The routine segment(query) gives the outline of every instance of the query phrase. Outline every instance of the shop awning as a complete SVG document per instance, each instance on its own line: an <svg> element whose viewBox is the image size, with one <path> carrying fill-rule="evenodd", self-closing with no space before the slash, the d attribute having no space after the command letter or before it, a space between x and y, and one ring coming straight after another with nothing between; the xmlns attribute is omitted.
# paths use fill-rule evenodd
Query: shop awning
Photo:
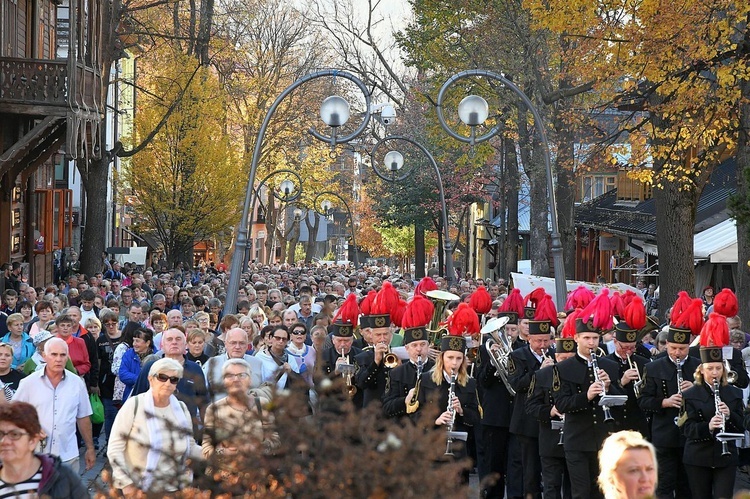
<svg viewBox="0 0 750 499"><path fill-rule="evenodd" d="M699 233L694 236L694 260L708 260L712 263L737 263L738 259L736 223L734 219L728 219L720 223Z"/></svg>

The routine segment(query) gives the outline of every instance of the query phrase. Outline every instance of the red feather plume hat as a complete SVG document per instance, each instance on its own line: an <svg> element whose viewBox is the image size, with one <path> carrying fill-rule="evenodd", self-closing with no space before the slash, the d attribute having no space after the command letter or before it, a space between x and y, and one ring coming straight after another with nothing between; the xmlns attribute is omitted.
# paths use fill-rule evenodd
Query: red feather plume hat
<svg viewBox="0 0 750 499"><path fill-rule="evenodd" d="M426 292L436 290L438 289L437 283L429 276L424 276L421 280L417 285L414 290L414 296L418 295L423 296Z"/></svg>
<svg viewBox="0 0 750 499"><path fill-rule="evenodd" d="M734 317L738 314L739 308L737 297L733 291L727 288L723 288L714 298L713 305L713 311L727 318Z"/></svg>
<svg viewBox="0 0 750 499"><path fill-rule="evenodd" d="M581 285L573 291L569 293L565 306L565 310L583 309L595 298L595 294L590 289L585 286Z"/></svg>
<svg viewBox="0 0 750 499"><path fill-rule="evenodd" d="M434 311L434 306L432 301L419 294L415 294L412 300L407 304L402 321L402 326L404 329L404 345L415 341L428 340L428 332L426 327L431 322Z"/></svg>
<svg viewBox="0 0 750 499"><path fill-rule="evenodd" d="M359 311L356 295L352 293L347 298L334 317L331 325L332 335L340 337L349 337L353 336L354 329L357 327Z"/></svg>
<svg viewBox="0 0 750 499"><path fill-rule="evenodd" d="M533 320L536 321L549 321L553 327L557 328L559 321L556 308L551 296L551 295L545 293L544 297L539 302L536 307L535 314Z"/></svg>
<svg viewBox="0 0 750 499"><path fill-rule="evenodd" d="M464 351L466 346L466 342L464 336L470 336L478 334L480 330L478 317L475 311L466 303L461 302L454 312L448 317L447 326L449 334L441 337L441 351L449 350Z"/></svg>
<svg viewBox="0 0 750 499"><path fill-rule="evenodd" d="M576 351L576 344L575 340L576 328L576 321L582 310L581 308L576 309L567 316L565 323L560 333L560 337L556 339L556 345L555 349L557 353L568 353Z"/></svg>
<svg viewBox="0 0 750 499"><path fill-rule="evenodd" d="M519 317L523 317L524 311L524 303L519 288L513 288L500 307L498 316L501 317L505 316L509 318L509 324L517 324Z"/></svg>
<svg viewBox="0 0 750 499"><path fill-rule="evenodd" d="M596 332L600 334L613 328L612 311L608 288L603 288L599 293L581 312L576 321L576 330L578 333L589 332Z"/></svg>
<svg viewBox="0 0 750 499"><path fill-rule="evenodd" d="M700 346L701 363L723 362L724 358L723 352L723 348L729 345L729 328L725 316L718 313L711 313L708 320L701 329L700 334Z"/></svg>
<svg viewBox="0 0 750 499"><path fill-rule="evenodd" d="M479 286L471 295L469 298L469 304L478 315L483 315L489 312L492 306L492 299L485 286Z"/></svg>

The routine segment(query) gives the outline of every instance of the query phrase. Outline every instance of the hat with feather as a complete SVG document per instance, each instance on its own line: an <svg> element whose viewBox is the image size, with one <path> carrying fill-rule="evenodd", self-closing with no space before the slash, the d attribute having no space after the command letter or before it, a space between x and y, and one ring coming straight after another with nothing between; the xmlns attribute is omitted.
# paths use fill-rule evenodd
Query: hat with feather
<svg viewBox="0 0 750 499"><path fill-rule="evenodd" d="M729 345L729 328L725 317L718 313L711 313L708 320L703 326L700 333L700 354L702 363L706 363L723 362L723 348Z"/></svg>
<svg viewBox="0 0 750 499"><path fill-rule="evenodd" d="M431 321L434 310L434 306L432 301L419 294L415 294L412 300L407 304L402 321L402 326L404 329L404 338L403 342L405 345L415 341L428 340L428 335L427 326Z"/></svg>

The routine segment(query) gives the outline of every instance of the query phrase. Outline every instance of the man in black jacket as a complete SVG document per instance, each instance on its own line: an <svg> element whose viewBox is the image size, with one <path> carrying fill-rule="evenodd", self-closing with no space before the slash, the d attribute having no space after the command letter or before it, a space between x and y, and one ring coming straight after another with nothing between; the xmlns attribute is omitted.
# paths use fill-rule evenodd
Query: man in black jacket
<svg viewBox="0 0 750 499"><path fill-rule="evenodd" d="M637 330L631 327L624 321L619 321L615 328L615 337L614 341L615 351L606 357L618 364L620 384L628 395L628 399L622 410L622 418L617 421L619 430L632 430L640 432L645 438L650 436L648 423L645 414L639 406L635 392L635 386L643 377L644 370L649 361L636 353ZM642 388L642 383L638 386Z"/></svg>
<svg viewBox="0 0 750 499"><path fill-rule="evenodd" d="M421 372L429 372L434 365L434 361L429 358L428 332L423 328L408 328L404 330L404 345L410 359L389 372L385 392L383 396L383 407L386 417L399 417L412 412L416 409L411 403L414 396L418 372L421 364Z"/></svg>

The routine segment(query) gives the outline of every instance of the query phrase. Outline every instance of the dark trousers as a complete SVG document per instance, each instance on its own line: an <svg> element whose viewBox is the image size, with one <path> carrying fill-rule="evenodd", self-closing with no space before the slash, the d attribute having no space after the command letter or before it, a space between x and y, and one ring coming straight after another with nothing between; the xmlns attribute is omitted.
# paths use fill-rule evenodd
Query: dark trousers
<svg viewBox="0 0 750 499"><path fill-rule="evenodd" d="M539 443L538 439L520 435L518 435L521 449L521 457L523 469L524 499L532 498L539 499L542 497L541 493L542 489L540 481L541 475L541 464L539 452Z"/></svg>
<svg viewBox="0 0 750 499"><path fill-rule="evenodd" d="M658 466L658 482L656 491L656 495L659 499L670 498L690 499L692 497L691 490L682 460L684 449L683 447L656 447ZM696 497L701 498L702 496L696 494Z"/></svg>
<svg viewBox="0 0 750 499"><path fill-rule="evenodd" d="M734 494L734 489L736 473L736 466L730 466L719 468L713 468L689 465L684 465L688 478L691 490L694 497L702 498L725 499L732 498Z"/></svg>
<svg viewBox="0 0 750 499"><path fill-rule="evenodd" d="M506 479L507 499L523 498L523 480L524 472L522 464L520 442L516 435L510 434L508 442L507 468Z"/></svg>
<svg viewBox="0 0 750 499"><path fill-rule="evenodd" d="M482 488L482 497L490 499L502 499L505 495L505 478L507 470L507 458L509 433L507 427L502 427L482 425L482 437L480 442L482 449L481 453L482 461L478 463L478 468L480 484Z"/></svg>
<svg viewBox="0 0 750 499"><path fill-rule="evenodd" d="M600 499L604 497L599 488L597 482L599 471L597 456L597 451L586 452L584 451L565 451L565 457L570 478L573 499Z"/></svg>
<svg viewBox="0 0 750 499"><path fill-rule="evenodd" d="M571 489L570 478L566 466L566 462L564 458L542 456L540 459L542 468L543 486L543 499L572 499Z"/></svg>

